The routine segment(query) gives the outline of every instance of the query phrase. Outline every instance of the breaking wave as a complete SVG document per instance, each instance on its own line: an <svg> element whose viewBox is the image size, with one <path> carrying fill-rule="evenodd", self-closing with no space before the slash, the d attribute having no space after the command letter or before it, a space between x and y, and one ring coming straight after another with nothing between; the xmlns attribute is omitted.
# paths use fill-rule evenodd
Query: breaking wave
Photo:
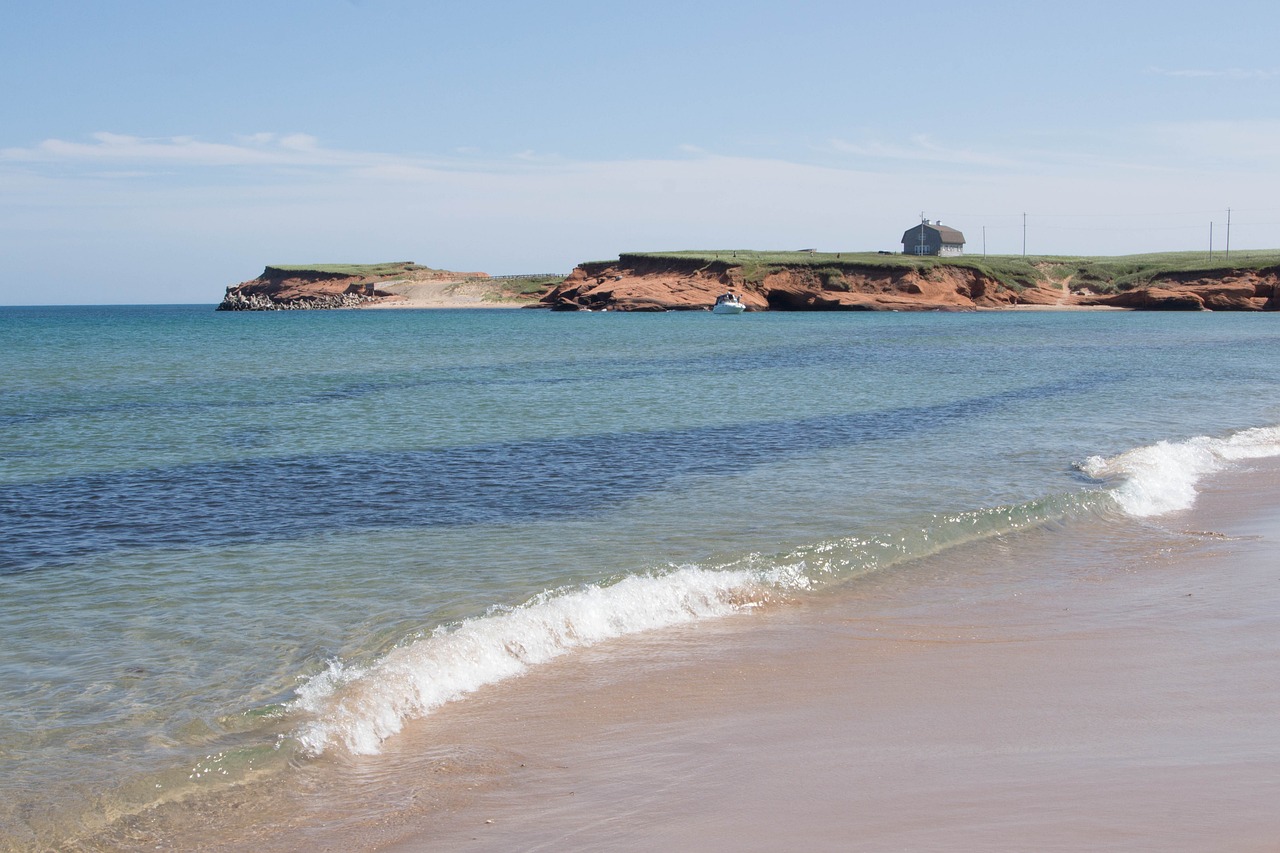
<svg viewBox="0 0 1280 853"><path fill-rule="evenodd" d="M500 609L453 626L443 626L392 651L365 669L336 662L301 686L292 706L312 717L296 735L304 750L315 756L338 744L357 754L377 753L383 740L399 732L405 722L488 685L517 675L570 651L631 634L740 612L759 605L784 589L806 587L806 579L792 572L712 571L687 566L662 574L628 576L611 585L591 585L567 592L544 593L517 607Z"/></svg>
<svg viewBox="0 0 1280 853"><path fill-rule="evenodd" d="M785 554L752 554L716 567L687 566L627 576L617 581L545 592L515 607L493 607L488 613L412 637L366 666L336 660L301 684L288 708L302 719L293 734L304 753L317 756L337 746L355 754L373 754L408 721L572 651L642 632L740 613L799 592L884 569L959 546L1099 510L1111 501L1129 516L1147 518L1191 507L1202 479L1239 461L1280 455L1280 426L1244 430L1221 439L1201 436L1178 442L1162 441L1109 457L1093 456L1076 467L1104 488L1064 494L1021 504L936 516L919 529L843 539L799 547Z"/></svg>
<svg viewBox="0 0 1280 853"><path fill-rule="evenodd" d="M934 517L923 527L894 534L847 538L800 547L785 554L751 554L714 568L691 566L627 576L616 582L545 592L516 607L493 607L488 613L411 638L365 667L334 661L299 687L288 708L304 720L293 734L303 752L315 756L337 746L356 754L373 754L408 721L579 648L646 631L745 612L772 601L941 552L950 547L1006 534L1062 517L1084 506L1075 495L1054 499Z"/></svg>
<svg viewBox="0 0 1280 853"><path fill-rule="evenodd" d="M1093 456L1079 465L1081 472L1110 486L1110 495L1124 512L1133 517L1152 517L1190 508L1195 502L1199 484L1205 477L1228 468L1234 462L1280 455L1280 426L1245 429L1223 438L1200 436L1177 442L1163 441L1130 450L1112 457Z"/></svg>

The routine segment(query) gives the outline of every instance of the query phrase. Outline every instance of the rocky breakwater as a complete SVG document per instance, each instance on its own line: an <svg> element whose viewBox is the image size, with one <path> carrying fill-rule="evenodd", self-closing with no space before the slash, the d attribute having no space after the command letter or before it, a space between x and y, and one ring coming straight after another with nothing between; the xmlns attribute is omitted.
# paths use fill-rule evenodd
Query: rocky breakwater
<svg viewBox="0 0 1280 853"><path fill-rule="evenodd" d="M445 282L489 277L484 273L460 273L423 267L411 262L396 262L381 264L357 265L269 266L257 278L228 287L217 311L302 310L355 308L374 303L394 302L404 298L386 288L412 282Z"/></svg>
<svg viewBox="0 0 1280 853"><path fill-rule="evenodd" d="M921 266L885 265L822 258L811 263L758 263L728 254L720 258L625 254L617 260L580 264L566 280L541 299L552 310L602 310L635 311L707 310L718 295L730 290L738 294L749 310L860 311L893 310L970 310L1024 304L1052 304L1061 297L1059 290L1035 288L1013 289L971 267L940 265Z"/></svg>
<svg viewBox="0 0 1280 853"><path fill-rule="evenodd" d="M247 293L229 289L222 302L218 305L216 310L223 311L313 310L320 309L355 308L367 302L376 301L377 297L358 293L322 294L283 300L278 300L268 293Z"/></svg>

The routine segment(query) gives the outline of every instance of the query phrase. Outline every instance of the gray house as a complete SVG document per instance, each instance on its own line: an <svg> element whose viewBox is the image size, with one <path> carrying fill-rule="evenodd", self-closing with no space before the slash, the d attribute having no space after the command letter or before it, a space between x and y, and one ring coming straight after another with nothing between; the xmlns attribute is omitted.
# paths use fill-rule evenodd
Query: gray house
<svg viewBox="0 0 1280 853"><path fill-rule="evenodd" d="M953 256L963 254L964 236L960 231L943 225L939 222L930 223L927 219L920 224L905 232L902 239L904 254Z"/></svg>

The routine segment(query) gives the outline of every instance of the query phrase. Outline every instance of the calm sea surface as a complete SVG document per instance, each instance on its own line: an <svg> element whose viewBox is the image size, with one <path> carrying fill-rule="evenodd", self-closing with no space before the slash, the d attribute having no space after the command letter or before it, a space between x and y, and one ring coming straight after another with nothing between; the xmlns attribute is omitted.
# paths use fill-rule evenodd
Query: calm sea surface
<svg viewBox="0 0 1280 853"><path fill-rule="evenodd" d="M281 778L330 755L374 755L409 720L574 649L668 625L731 614L777 596L813 596L950 546L1036 526L1155 516L1190 504L1202 475L1251 457L1280 454L1280 326L1268 315L1123 313L629 314L489 310L216 313L208 306L0 309L0 850L67 846L166 800L207 796L248 779Z"/></svg>

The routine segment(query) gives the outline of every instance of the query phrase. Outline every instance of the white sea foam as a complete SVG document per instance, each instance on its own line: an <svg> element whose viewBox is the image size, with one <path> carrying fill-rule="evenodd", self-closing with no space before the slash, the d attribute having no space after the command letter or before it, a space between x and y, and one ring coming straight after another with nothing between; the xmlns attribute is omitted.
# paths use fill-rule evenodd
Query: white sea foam
<svg viewBox="0 0 1280 853"><path fill-rule="evenodd" d="M352 667L336 662L301 686L292 707L310 717L296 734L304 749L317 755L338 744L357 754L378 753L384 740L400 731L405 722L488 685L520 674L569 651L638 632L732 614L766 601L772 591L806 585L805 578L794 572L713 571L688 566L663 574L631 576L611 585L592 585L566 592L543 594L518 607L497 611L447 627L399 647L366 668Z"/></svg>
<svg viewBox="0 0 1280 853"><path fill-rule="evenodd" d="M1080 467L1087 475L1106 481L1119 481L1110 493L1124 512L1137 517L1151 517L1189 508L1194 504L1199 483L1206 476L1222 470L1239 461L1280 455L1280 426L1244 430L1224 438L1200 436L1179 442L1162 441L1155 444L1134 449L1110 458L1095 456L1085 461Z"/></svg>
<svg viewBox="0 0 1280 853"><path fill-rule="evenodd" d="M304 718L295 734L305 751L317 755L337 746L358 754L374 754L411 719L579 648L641 632L741 612L783 591L809 587L818 577L888 565L876 546L900 553L900 559L913 559L974 538L974 527L983 536L1015 530L1044 517L1044 509L1032 503L1020 511L1007 507L945 519L913 538L834 541L771 563L769 571L749 567L754 557L720 571L688 566L661 573L630 576L617 582L543 593L520 606L495 610L407 642L365 667L336 662L301 685L290 707ZM1085 473L1111 484L1110 493L1122 510L1134 516L1153 516L1191 507L1202 478L1242 460L1280 455L1280 426L1246 430L1220 439L1202 436L1179 442L1162 441L1108 458L1092 457L1080 466Z"/></svg>

